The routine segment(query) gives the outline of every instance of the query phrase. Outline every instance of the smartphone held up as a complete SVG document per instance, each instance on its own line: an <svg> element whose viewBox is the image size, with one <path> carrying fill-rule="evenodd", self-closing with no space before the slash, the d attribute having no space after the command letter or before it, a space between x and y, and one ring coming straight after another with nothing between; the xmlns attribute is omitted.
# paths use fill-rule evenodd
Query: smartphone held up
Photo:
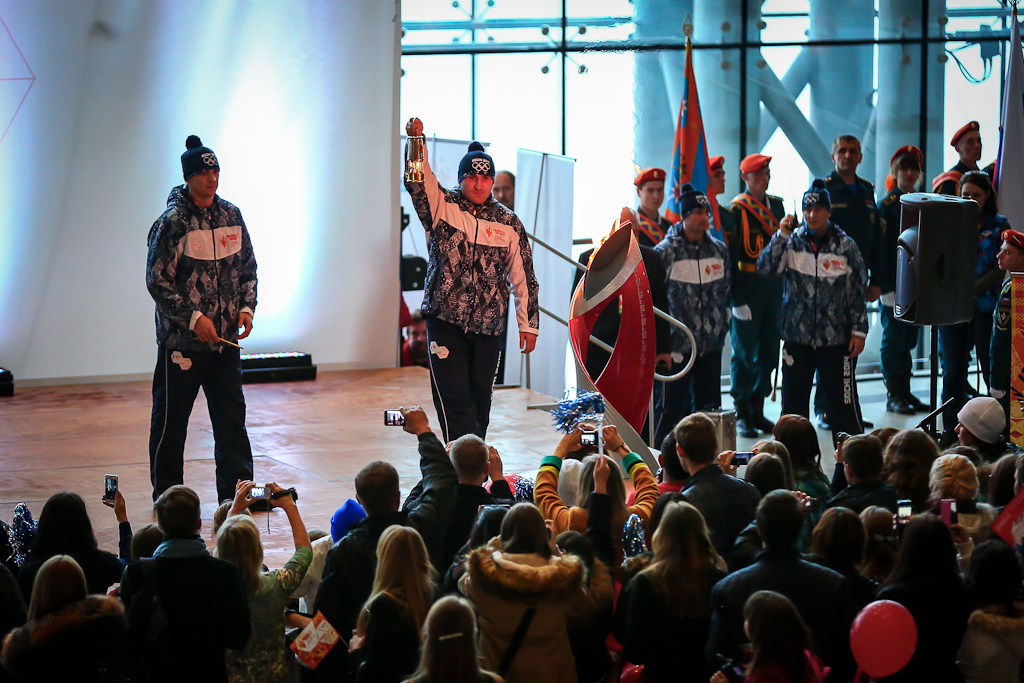
<svg viewBox="0 0 1024 683"><path fill-rule="evenodd" d="M118 476L107 474L104 478L104 491L103 500L112 502L115 500L118 489Z"/></svg>

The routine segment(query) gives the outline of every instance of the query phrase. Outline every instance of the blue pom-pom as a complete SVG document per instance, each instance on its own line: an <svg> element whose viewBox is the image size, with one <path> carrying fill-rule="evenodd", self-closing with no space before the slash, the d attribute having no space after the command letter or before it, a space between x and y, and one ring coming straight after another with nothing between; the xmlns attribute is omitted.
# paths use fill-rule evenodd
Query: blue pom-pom
<svg viewBox="0 0 1024 683"><path fill-rule="evenodd" d="M20 567L24 564L28 552L35 537L38 523L33 520L31 512L24 503L19 503L15 509L13 520L9 528L9 540L13 550L13 558L16 565Z"/></svg>
<svg viewBox="0 0 1024 683"><path fill-rule="evenodd" d="M643 522L637 514L633 513L629 517L624 525L622 537L622 543L624 556L628 558L636 556L646 552L645 532Z"/></svg>
<svg viewBox="0 0 1024 683"><path fill-rule="evenodd" d="M553 416L556 429L564 433L569 433L576 427L579 422L585 418L605 413L605 402L603 396L598 392L588 392L580 394L575 398L567 398L559 401L556 407L551 411Z"/></svg>

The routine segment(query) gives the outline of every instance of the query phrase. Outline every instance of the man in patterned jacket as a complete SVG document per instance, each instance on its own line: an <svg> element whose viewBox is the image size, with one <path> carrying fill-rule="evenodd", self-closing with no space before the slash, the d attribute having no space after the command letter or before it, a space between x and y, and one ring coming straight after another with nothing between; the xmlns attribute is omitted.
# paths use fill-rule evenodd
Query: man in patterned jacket
<svg viewBox="0 0 1024 683"><path fill-rule="evenodd" d="M445 442L470 433L485 438L494 380L500 358L510 288L515 301L521 351L528 354L534 349L539 331L539 287L533 271L532 254L526 232L517 216L491 196L496 167L479 142L473 142L459 164L459 190L447 190L440 186L425 158L423 162L424 182L405 182L428 239L429 257L421 311L427 322L429 359L433 397ZM406 126L408 135L422 135L422 122L412 118Z"/></svg>
<svg viewBox="0 0 1024 683"><path fill-rule="evenodd" d="M153 385L153 406L149 449L154 501L169 487L183 483L183 454L189 417L200 386L206 395L215 441L216 480L219 500L234 498L236 481L253 478L253 459L245 425L245 410L239 349L228 342L244 339L251 332L257 285L256 264L250 239L238 208L217 196L220 168L216 155L195 136L189 136L181 160L185 184L171 189L166 210L152 226L148 236L147 287L156 304L158 356Z"/></svg>
<svg viewBox="0 0 1024 683"><path fill-rule="evenodd" d="M794 218L787 215L757 261L757 273L784 278L782 313L783 365L782 412L809 416L809 400L814 374L817 369L832 412L830 425L834 433L843 431L854 434L863 432L857 409L858 399L853 360L863 350L868 327L865 302L867 271L856 243L830 221L831 207L829 194L822 179L816 179L803 197L804 226L794 231Z"/></svg>
<svg viewBox="0 0 1024 683"><path fill-rule="evenodd" d="M690 372L681 379L666 383L658 408L655 442L660 444L682 418L694 412L716 412L721 404L721 364L722 350L729 327L729 301L731 280L728 246L709 235L711 206L706 196L687 182L680 189L681 221L673 225L664 239L654 248L661 256L667 277L670 314L687 325L695 336L697 356ZM672 328L672 374L681 371L693 351L690 342L678 328Z"/></svg>

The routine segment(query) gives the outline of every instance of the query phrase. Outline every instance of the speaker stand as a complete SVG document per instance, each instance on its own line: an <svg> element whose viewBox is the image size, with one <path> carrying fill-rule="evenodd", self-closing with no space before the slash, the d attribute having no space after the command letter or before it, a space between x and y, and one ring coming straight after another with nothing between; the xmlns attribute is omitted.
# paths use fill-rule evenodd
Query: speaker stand
<svg viewBox="0 0 1024 683"><path fill-rule="evenodd" d="M938 417L945 408L954 401L954 396L942 405L938 405L939 396L938 391L938 341L937 326L933 325L930 328L931 332L930 367L930 398L929 405L931 412L922 419L915 427L924 431L938 442L941 436L937 428Z"/></svg>

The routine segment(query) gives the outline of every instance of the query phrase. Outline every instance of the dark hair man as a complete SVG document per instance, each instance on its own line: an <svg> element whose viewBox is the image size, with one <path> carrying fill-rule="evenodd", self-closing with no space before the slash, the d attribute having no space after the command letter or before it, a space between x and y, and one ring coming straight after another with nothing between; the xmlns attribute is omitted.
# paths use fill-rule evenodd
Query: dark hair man
<svg viewBox="0 0 1024 683"><path fill-rule="evenodd" d="M763 402L771 392L771 376L779 361L780 308L782 297L782 283L758 273L756 265L759 254L779 229L779 223L785 214L782 199L767 193L771 175L769 166L771 157L753 153L744 158L740 165L741 177L747 189L732 200L732 212L736 238L729 241L731 261L735 268L731 302L732 310L731 334L732 352L732 394L737 412L737 433L748 438L755 438L759 432L771 433L775 424L764 417Z"/></svg>
<svg viewBox="0 0 1024 683"><path fill-rule="evenodd" d="M859 514L869 506L882 506L895 514L897 510L897 492L880 480L883 464L882 443L876 436L862 435L849 438L837 448L837 467L843 467L847 486L836 494L826 503L826 507L846 507Z"/></svg>
<svg viewBox="0 0 1024 683"><path fill-rule="evenodd" d="M688 338L677 328L672 328L672 375L680 371L692 353L697 356L690 372L681 379L665 385L658 403L655 442L659 444L684 416L697 411L716 412L721 406L720 374L722 350L728 330L731 277L728 247L708 233L710 226L710 204L706 196L686 182L680 189L680 214L682 220L671 227L665 239L655 247L661 258L667 277L668 295L671 315L685 324L693 333L697 349L692 349Z"/></svg>
<svg viewBox="0 0 1024 683"><path fill-rule="evenodd" d="M149 449L154 501L169 487L183 482L183 455L189 416L201 386L206 397L215 440L216 476L218 499L233 499L236 481L253 479L252 453L245 426L245 407L239 349L234 343L250 334L257 289L256 262L247 230L239 209L217 195L220 168L217 156L194 135L188 137L181 162L185 184L172 188L166 209L149 230L146 285L155 302L158 355L153 384L153 403Z"/></svg>
<svg viewBox="0 0 1024 683"><path fill-rule="evenodd" d="M978 164L982 154L982 143L978 121L971 121L955 132L950 141L950 145L955 148L959 156L959 161L954 167L934 178L932 182L932 192L954 196L959 196L960 179L966 171L979 170Z"/></svg>
<svg viewBox="0 0 1024 683"><path fill-rule="evenodd" d="M702 413L695 413L682 419L675 428L676 450L683 469L689 474L689 478L681 491L688 501L700 510L708 526L711 539L718 553L727 561L731 555L732 547L739 533L753 520L760 495L755 486L724 473L715 460L718 453L717 430L713 421Z"/></svg>
<svg viewBox="0 0 1024 683"><path fill-rule="evenodd" d="M713 156L709 158L708 167L709 174L708 195L718 196L724 194L726 187L726 172L724 166L725 157L721 156ZM727 210L720 201L718 219L721 223L720 228L727 244L731 243L734 238L736 226L732 212Z"/></svg>
<svg viewBox="0 0 1024 683"><path fill-rule="evenodd" d="M473 142L459 164L459 190L441 188L426 158L422 159L423 181L405 181L430 246L421 312L427 321L428 353L434 401L445 442L469 433L486 437L494 381L501 354L510 288L515 301L521 352L532 353L539 331L539 286L533 271L532 252L527 235L517 215L497 202L491 194L495 172L494 162L479 142ZM414 118L406 126L409 136L423 136L422 122Z"/></svg>
<svg viewBox="0 0 1024 683"><path fill-rule="evenodd" d="M329 551L312 612L320 611L340 634L349 634L355 627L359 612L371 592L376 569L376 549L381 534L392 525L398 524L416 529L423 539L434 567L443 567L443 541L451 516L457 479L456 472L443 445L431 429L427 416L419 405L400 408L405 420L404 431L417 436L422 479L413 489L400 509L399 477L393 466L383 461L373 461L362 468L355 478L356 497L368 515L351 526L345 536ZM345 671L347 648L335 647L317 668L325 674Z"/></svg>
<svg viewBox="0 0 1024 683"><path fill-rule="evenodd" d="M492 191L495 200L514 211L515 191L515 175L504 169L496 174Z"/></svg>
<svg viewBox="0 0 1024 683"><path fill-rule="evenodd" d="M414 366L429 367L428 341L427 339L426 322L419 310L413 310L411 314L411 322L405 329L405 338L402 351L402 367Z"/></svg>
<svg viewBox="0 0 1024 683"><path fill-rule="evenodd" d="M782 305L784 351L783 356L782 413L808 416L810 392L816 370L829 397L832 430L856 434L862 432L853 359L863 351L867 330L865 292L867 273L857 245L840 229L830 221L831 209L829 193L823 180L817 178L803 197L804 226L794 230L795 218L787 215L757 262L758 273L785 279L785 292Z"/></svg>
<svg viewBox="0 0 1024 683"><path fill-rule="evenodd" d="M249 605L239 569L234 563L211 557L201 537L200 499L193 490L177 484L164 491L155 503L157 519L165 538L150 558L127 566L120 588L135 646L143 657L149 679L158 683L191 680L226 682L225 649L241 649L248 642L251 632Z"/></svg>
<svg viewBox="0 0 1024 683"><path fill-rule="evenodd" d="M757 507L756 526L765 547L757 556L754 564L731 574L714 585L711 596L713 611L707 649L708 661L715 661L715 655L721 655L741 661L742 647L749 640L744 632L743 608L748 598L757 591L770 590L786 596L794 603L804 621L814 635L815 652L825 664L831 667L838 680L845 680L854 672L848 643L849 631L856 609L848 580L835 571L803 560L796 547L806 516L798 499L789 491L776 490L768 493Z"/></svg>

